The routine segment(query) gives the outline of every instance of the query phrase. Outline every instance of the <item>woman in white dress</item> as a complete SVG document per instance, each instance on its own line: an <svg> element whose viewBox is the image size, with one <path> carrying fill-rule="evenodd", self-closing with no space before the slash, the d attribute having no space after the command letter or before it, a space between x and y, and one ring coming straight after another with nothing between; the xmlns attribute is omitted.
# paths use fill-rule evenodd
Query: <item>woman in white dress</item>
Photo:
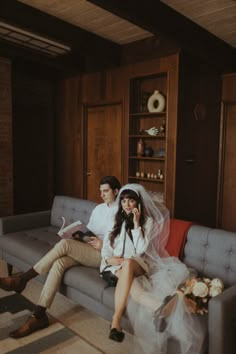
<svg viewBox="0 0 236 354"><path fill-rule="evenodd" d="M134 352L139 353L158 354L167 353L169 339L173 338L178 341L180 354L202 354L204 349L205 328L199 316L190 314L183 296L178 290L179 285L185 281L190 275L186 266L175 257L170 257L165 249L168 240L169 230L169 211L162 205L156 206L144 188L138 184L127 184L121 188L117 199L118 207L114 225L110 227L110 231L105 237L102 250L101 274L104 279L113 281L116 286L115 293L115 309L112 320L109 338L119 342L123 341L124 335L121 326L121 318L126 309L134 330L136 347Z"/></svg>

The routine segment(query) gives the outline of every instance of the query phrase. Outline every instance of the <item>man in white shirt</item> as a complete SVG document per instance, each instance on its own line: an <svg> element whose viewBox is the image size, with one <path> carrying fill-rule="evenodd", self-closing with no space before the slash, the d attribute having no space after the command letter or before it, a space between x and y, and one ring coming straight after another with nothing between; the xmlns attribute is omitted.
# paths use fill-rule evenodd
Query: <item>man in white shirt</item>
<svg viewBox="0 0 236 354"><path fill-rule="evenodd" d="M15 291L19 293L23 291L29 280L40 274L44 274L48 273L48 275L35 310L29 319L17 330L9 334L14 338L19 338L30 334L49 325L46 309L50 307L60 284L65 270L75 265L79 264L96 268L100 268L101 258L101 252L103 241L107 228L108 221L113 218L116 212L116 208L114 204L115 199L121 187L120 183L116 177L112 176L106 176L101 179L100 184L100 193L104 203L97 205L92 212L87 228L96 236L92 237L90 242L86 243L71 239L63 239L59 242L32 268L21 275L17 275L9 277L0 278L0 288L9 291Z"/></svg>

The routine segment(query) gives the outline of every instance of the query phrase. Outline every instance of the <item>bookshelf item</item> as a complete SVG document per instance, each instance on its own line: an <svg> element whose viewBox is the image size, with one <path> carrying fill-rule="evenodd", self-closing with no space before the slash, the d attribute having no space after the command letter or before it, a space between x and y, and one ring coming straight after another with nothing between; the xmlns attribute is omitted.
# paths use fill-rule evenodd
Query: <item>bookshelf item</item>
<svg viewBox="0 0 236 354"><path fill-rule="evenodd" d="M155 90L154 92L149 98L147 103L147 107L149 112L163 112L165 108L165 99L164 95L159 92L159 90Z"/></svg>
<svg viewBox="0 0 236 354"><path fill-rule="evenodd" d="M165 181L166 141L167 112L164 110L167 106L167 72L155 75L145 76L130 79L130 101L129 124L129 177L128 175L129 182L139 183L149 190L161 194L165 200ZM151 107L151 103L155 106L153 110ZM157 98L161 102L156 102ZM150 101L151 97L153 101Z"/></svg>

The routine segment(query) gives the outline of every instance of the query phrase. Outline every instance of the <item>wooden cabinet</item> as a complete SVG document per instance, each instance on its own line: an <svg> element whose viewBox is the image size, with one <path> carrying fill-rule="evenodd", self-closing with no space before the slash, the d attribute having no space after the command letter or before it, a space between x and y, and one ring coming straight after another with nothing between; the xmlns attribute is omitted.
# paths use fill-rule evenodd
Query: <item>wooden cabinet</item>
<svg viewBox="0 0 236 354"><path fill-rule="evenodd" d="M158 200L163 200L170 211L170 215L174 216L175 194L175 174L177 123L178 107L178 84L179 52L172 55L145 62L135 64L131 66L127 67L127 86L129 90L125 114L126 117L125 124L127 135L127 145L124 145L124 160L126 160L125 171L126 181L130 183L140 183L148 190L157 193ZM165 105L162 112L149 112L147 106L148 98L157 90L165 97ZM151 148L153 152L152 156L137 156L137 144L141 138L146 148ZM160 131L157 135L150 135L145 131L155 127ZM159 172L162 178L158 177Z"/></svg>
<svg viewBox="0 0 236 354"><path fill-rule="evenodd" d="M166 133L167 113L166 109L167 105L167 73L161 73L159 74L135 78L130 80L130 101L129 124L129 182L138 182L144 185L147 189L157 193L159 198L164 201L165 199L165 186L166 164L165 165L167 147L166 146ZM156 89L160 92L165 101L165 106L161 112L149 112L147 105L149 99ZM155 99L153 106L155 109ZM156 108L158 109L158 100Z"/></svg>
<svg viewBox="0 0 236 354"><path fill-rule="evenodd" d="M220 76L212 67L182 53L177 54L134 65L129 70L129 95L127 111L127 152L124 148L127 165L127 181L143 184L147 189L157 193L159 197L163 196L164 203L168 208L172 217L193 221L209 226L216 226L217 184L220 113ZM166 101L165 110L160 113L151 113L147 111L147 100L155 90L159 90L165 97ZM137 145L139 138L143 140L145 146L152 148L154 152L153 156L137 156ZM164 123L165 127L165 134L159 134L155 136L150 136L144 131L154 127L158 128ZM156 175L159 169L163 172L163 178L152 178L147 174ZM159 153L164 151L164 155L160 156Z"/></svg>

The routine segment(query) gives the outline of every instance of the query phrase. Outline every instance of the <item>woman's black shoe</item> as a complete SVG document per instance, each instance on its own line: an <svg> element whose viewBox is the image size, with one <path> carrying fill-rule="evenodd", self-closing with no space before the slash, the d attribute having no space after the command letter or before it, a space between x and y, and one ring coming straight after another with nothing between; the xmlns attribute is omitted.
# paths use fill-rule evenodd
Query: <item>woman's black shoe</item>
<svg viewBox="0 0 236 354"><path fill-rule="evenodd" d="M154 324L157 332L164 332L167 326L167 322L166 318L171 314L164 314L164 310L165 308L169 303L173 299L178 295L175 294L173 295L167 296L164 300L162 305L155 311L154 316Z"/></svg>
<svg viewBox="0 0 236 354"><path fill-rule="evenodd" d="M109 339L119 342L122 342L125 336L124 332L120 331L119 332L116 328L112 328L109 335Z"/></svg>
<svg viewBox="0 0 236 354"><path fill-rule="evenodd" d="M167 322L165 318L161 316L157 317L154 317L154 323L156 331L161 333L164 332L167 326Z"/></svg>

